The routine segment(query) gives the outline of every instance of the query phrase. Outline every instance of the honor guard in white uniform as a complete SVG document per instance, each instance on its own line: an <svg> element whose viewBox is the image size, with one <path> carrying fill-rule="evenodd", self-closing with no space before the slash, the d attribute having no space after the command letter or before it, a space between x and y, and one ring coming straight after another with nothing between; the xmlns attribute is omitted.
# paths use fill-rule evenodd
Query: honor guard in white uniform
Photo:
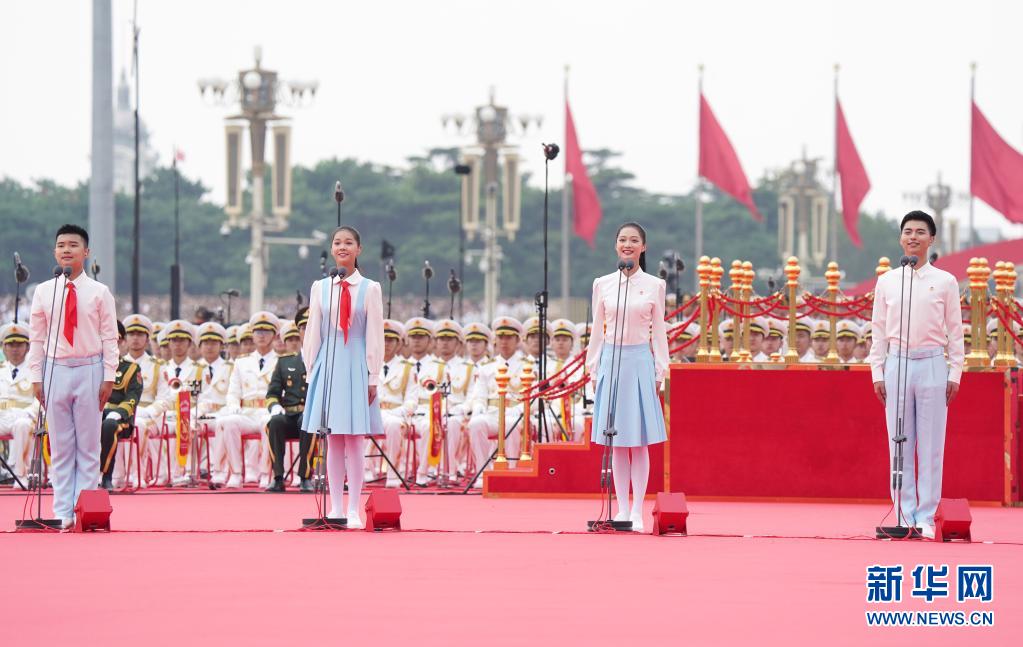
<svg viewBox="0 0 1023 647"><path fill-rule="evenodd" d="M695 323L689 323L674 341L676 346L684 344L695 338L698 338L700 334L700 326ZM694 363L698 349L698 342L693 342L677 353L679 363Z"/></svg>
<svg viewBox="0 0 1023 647"><path fill-rule="evenodd" d="M155 358L163 359L161 354L160 345L161 333L167 322L151 322L149 354ZM163 347L167 347L165 343Z"/></svg>
<svg viewBox="0 0 1023 647"><path fill-rule="evenodd" d="M38 402L35 398L27 358L29 347L29 329L22 324L12 323L0 328L0 335L6 360L0 363L0 437L9 436L7 460L16 477L25 485L33 447L32 434L39 410Z"/></svg>
<svg viewBox="0 0 1023 647"><path fill-rule="evenodd" d="M159 385L157 390L160 395L150 408L152 415L145 422L145 426L137 419L136 423L145 442L147 453L156 485L181 484L186 480L185 469L177 459L177 438L173 437L177 423L178 397L179 392L188 392L192 381L199 379L197 365L189 358L189 351L196 341L195 327L185 320L175 320L168 323L161 332L169 348L170 359L161 364L158 374ZM161 442L156 436L165 431L171 437ZM167 457L168 445L170 453L170 474L167 468ZM191 422L185 421L186 426Z"/></svg>
<svg viewBox="0 0 1023 647"><path fill-rule="evenodd" d="M466 376L465 385L456 390L464 390L465 396L462 402L462 413L458 428L460 437L455 454L458 460L459 470L463 474L467 472L471 462L471 457L469 431L469 423L472 413L472 397L481 373L481 368L493 361L490 353L490 349L493 339L492 331L487 325L480 322L472 322L463 327L465 353L463 359L463 363Z"/></svg>
<svg viewBox="0 0 1023 647"><path fill-rule="evenodd" d="M732 319L724 319L718 325L719 346L723 361L736 361L739 357L733 357L734 343L734 323Z"/></svg>
<svg viewBox="0 0 1023 647"><path fill-rule="evenodd" d="M135 411L135 424L140 444L140 455L145 458L147 450L144 430L162 422L162 410L154 404L167 397L167 384L159 378L164 361L146 351L153 346L152 341L156 325L145 315L131 313L123 321L126 331L126 340L127 352L123 358L138 364L143 381L143 390L140 401ZM122 474L127 474L127 479L132 487L140 486L135 482L137 471L133 465L123 465L121 461L117 461L113 478L113 485L118 488L122 486ZM130 455L133 462L135 456Z"/></svg>
<svg viewBox="0 0 1023 647"><path fill-rule="evenodd" d="M575 324L569 320L561 318L551 322L550 350L547 369L548 378L557 375L571 361L577 338ZM574 440L576 430L576 405L581 399L581 391L549 401L549 410L556 418L548 427L549 441ZM572 382L581 378L583 374L582 370L577 370L567 378Z"/></svg>
<svg viewBox="0 0 1023 647"><path fill-rule="evenodd" d="M240 324L237 331L239 348L238 349L238 357L248 355L255 351L255 346L253 338L253 332L249 322L245 322Z"/></svg>
<svg viewBox="0 0 1023 647"><path fill-rule="evenodd" d="M240 355L240 349L238 341L238 325L231 325L226 328L226 358L233 361Z"/></svg>
<svg viewBox="0 0 1023 647"><path fill-rule="evenodd" d="M472 413L469 425L470 448L474 461L474 471L480 471L487 462L497 445L498 423L498 387L496 379L500 367L506 367L509 379L505 411L506 437L505 446L506 456L513 461L520 455L521 427L516 425L522 411L518 398L521 388L520 374L525 360L518 348L524 333L523 324L511 317L499 317L493 321L492 328L495 335L495 349L494 360L480 367L479 376L472 393ZM482 479L473 482L473 487L482 487Z"/></svg>
<svg viewBox="0 0 1023 647"><path fill-rule="evenodd" d="M784 321L771 317L768 320L768 333L764 343L764 353L773 360L776 353L779 359L783 358L787 350L786 340L788 324Z"/></svg>
<svg viewBox="0 0 1023 647"><path fill-rule="evenodd" d="M446 363L428 350L434 343L435 323L422 317L416 317L405 322L410 352L408 360L413 364L418 405L413 420L416 432L417 466L415 481L418 486L428 486L428 466L426 461L430 431L429 426L430 415L429 411L430 399L433 392L439 385L447 381Z"/></svg>
<svg viewBox="0 0 1023 647"><path fill-rule="evenodd" d="M811 348L814 356L818 362L821 362L827 357L830 344L830 322L825 319L815 320L813 327L813 331L811 339Z"/></svg>
<svg viewBox="0 0 1023 647"><path fill-rule="evenodd" d="M764 352L763 346L769 329L769 325L766 317L760 316L754 318L750 321L749 350L753 362L767 362L771 359L768 354Z"/></svg>
<svg viewBox="0 0 1023 647"><path fill-rule="evenodd" d="M381 372L377 394L386 439L384 449L396 467L402 469L398 461L411 426L411 420L417 406L414 369L414 364L397 353L405 343L406 331L404 325L398 321L387 319L384 323L384 362ZM400 483L398 475L388 470L386 483L387 487L397 487ZM386 464L381 459L373 468L378 474L386 468Z"/></svg>
<svg viewBox="0 0 1023 647"><path fill-rule="evenodd" d="M228 338L228 332L219 323L210 321L199 326L197 332L201 357L197 365L200 376L201 390L195 405L199 429L206 435L214 435L201 445L205 450L208 446L211 475L215 480L218 475L222 484L226 468L226 455L222 440L216 433L216 416L225 405L233 366L233 360L223 358L221 354ZM200 457L203 462L199 464L204 466L206 457Z"/></svg>
<svg viewBox="0 0 1023 647"><path fill-rule="evenodd" d="M535 384L539 379L540 357L541 353L547 356L547 377L554 375L553 364L549 354L549 349L553 336L553 327L551 322L547 321L546 332L547 346L541 350L541 338L539 324L539 318L534 316L529 318L522 323L525 330L524 349L525 360L532 369ZM555 420L551 410L539 400L534 399L531 403L531 428L534 441L543 441L560 440L559 422ZM542 412L546 415L546 421L547 437L542 439L538 438L539 428L539 419Z"/></svg>
<svg viewBox="0 0 1023 647"><path fill-rule="evenodd" d="M795 344L800 363L819 363L812 349L812 337L816 321L807 316L802 316L796 319L795 334Z"/></svg>
<svg viewBox="0 0 1023 647"><path fill-rule="evenodd" d="M258 482L262 488L268 487L270 478L269 449L265 429L270 416L266 403L266 396L271 377L277 361L277 355L273 350L274 340L279 334L279 320L274 314L267 311L260 311L253 314L246 327L255 348L252 352L237 359L230 376L226 403L217 416L218 426L217 435L221 437L226 454L230 475L226 484L230 489L242 486L242 461L245 460L245 481L251 483ZM258 440L247 440L243 457L242 434L258 434ZM215 479L224 477L220 474Z"/></svg>
<svg viewBox="0 0 1023 647"><path fill-rule="evenodd" d="M856 346L859 342L859 326L852 321L843 319L838 321L836 325L836 347L839 358L842 363L858 363L854 355Z"/></svg>
<svg viewBox="0 0 1023 647"><path fill-rule="evenodd" d="M581 441L585 432L585 421L592 413L592 408L594 400L594 380L592 375L586 383L581 392L582 396L576 404L573 427L575 441ZM576 327L578 342L576 352L585 352L589 342L592 323L578 323ZM582 370L587 376L585 365Z"/></svg>
<svg viewBox="0 0 1023 647"><path fill-rule="evenodd" d="M445 441L444 450L447 456L442 458L441 467L450 483L457 481L459 468L463 466L468 445L468 422L471 411L469 396L477 375L477 367L475 363L457 353L461 351L465 340L465 331L455 320L444 319L437 322L435 344L437 353L440 360L445 362L446 380L449 386L449 392L446 398L445 423Z"/></svg>

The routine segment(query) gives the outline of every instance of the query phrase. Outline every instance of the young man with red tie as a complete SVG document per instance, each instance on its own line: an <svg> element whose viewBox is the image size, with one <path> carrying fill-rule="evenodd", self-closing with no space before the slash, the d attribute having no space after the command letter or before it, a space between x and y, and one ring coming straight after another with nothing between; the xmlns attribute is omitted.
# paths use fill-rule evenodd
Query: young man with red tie
<svg viewBox="0 0 1023 647"><path fill-rule="evenodd" d="M118 365L118 337L114 299L106 286L88 277L84 270L89 253L89 237L86 230L76 225L66 224L57 230L54 256L58 264L71 272L40 284L35 290L31 309L29 367L36 398L45 409L52 456L50 475L54 490L53 503L54 515L62 520L62 528L70 528L74 524L73 511L81 490L97 488L100 476L101 413L111 394Z"/></svg>

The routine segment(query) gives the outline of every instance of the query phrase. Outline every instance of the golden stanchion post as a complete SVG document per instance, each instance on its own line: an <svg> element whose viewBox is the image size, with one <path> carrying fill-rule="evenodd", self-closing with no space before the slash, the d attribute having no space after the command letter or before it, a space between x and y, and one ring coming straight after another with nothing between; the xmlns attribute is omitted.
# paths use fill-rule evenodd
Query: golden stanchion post
<svg viewBox="0 0 1023 647"><path fill-rule="evenodd" d="M971 351L966 358L966 367L983 367L988 363L986 333L987 287L987 282L991 272L986 258L972 257L967 270L970 292L970 327L972 344Z"/></svg>
<svg viewBox="0 0 1023 647"><path fill-rule="evenodd" d="M750 340L752 321L751 316L752 312L753 284L753 280L755 275L750 261L746 261L742 263L743 275L743 280L742 287L744 303L740 307L743 313L741 333L742 333L742 341L740 349L739 361L745 363L752 363L752 354L750 348Z"/></svg>
<svg viewBox="0 0 1023 647"><path fill-rule="evenodd" d="M745 278L745 274L740 260L733 260L729 272L729 276L731 284L729 289L733 300L733 307L737 308L736 312L742 314L741 304L734 302L741 302L742 298ZM737 361L741 353L741 317L737 315L733 315L732 320L732 350L729 359L733 362Z"/></svg>
<svg viewBox="0 0 1023 647"><path fill-rule="evenodd" d="M718 363L722 361L719 336L718 326L720 315L720 310L715 313L708 313L708 326L711 332L710 359L710 363ZM720 258L714 257L710 260L711 268L710 274L711 286L711 295L718 296L721 294L721 282L724 272Z"/></svg>
<svg viewBox="0 0 1023 647"><path fill-rule="evenodd" d="M834 304L838 302L839 283L841 278L841 274L837 263L833 261L828 264L825 276L827 283L827 290L828 300ZM821 363L826 364L836 364L840 363L840 358L837 353L837 316L829 314L830 330L829 349L827 355ZM827 307L833 312L837 305L831 305Z"/></svg>
<svg viewBox="0 0 1023 647"><path fill-rule="evenodd" d="M998 261L994 274L996 289L996 298L1001 305L1004 320L999 318L997 337L996 354L993 364L997 367L1008 367L1015 364L1015 359L1013 351L1013 343L1009 327L1013 323L1008 313L1013 309L1012 297L1015 287L1016 273L1011 262Z"/></svg>
<svg viewBox="0 0 1023 647"><path fill-rule="evenodd" d="M532 461L531 452L532 431L531 416L531 406L529 392L534 382L534 377L532 365L526 364L520 377L520 381L522 389L521 394L521 398L523 405L523 423L520 456L517 465L519 467L526 467L530 466ZM543 415L542 407L539 414Z"/></svg>
<svg viewBox="0 0 1023 647"><path fill-rule="evenodd" d="M788 348L785 355L785 362L789 364L798 363L800 359L796 347L796 326L798 305L797 300L797 294L801 270L797 257L791 255L787 260L784 270L787 279L786 286L788 290Z"/></svg>
<svg viewBox="0 0 1023 647"><path fill-rule="evenodd" d="M709 256L701 256L697 268L700 289L699 298L699 304L700 312L699 316L700 334L696 358L696 362L705 363L710 359L710 332L708 328L709 315L708 310L708 295L711 283L711 268Z"/></svg>
<svg viewBox="0 0 1023 647"><path fill-rule="evenodd" d="M876 276L879 277L891 270L891 263L889 257L879 257L878 264L875 269Z"/></svg>
<svg viewBox="0 0 1023 647"><path fill-rule="evenodd" d="M505 470L509 467L505 451L505 437L506 429L505 418L507 391L509 379L507 366L502 365L498 369L496 379L498 390L498 439L497 454L494 461L494 470Z"/></svg>

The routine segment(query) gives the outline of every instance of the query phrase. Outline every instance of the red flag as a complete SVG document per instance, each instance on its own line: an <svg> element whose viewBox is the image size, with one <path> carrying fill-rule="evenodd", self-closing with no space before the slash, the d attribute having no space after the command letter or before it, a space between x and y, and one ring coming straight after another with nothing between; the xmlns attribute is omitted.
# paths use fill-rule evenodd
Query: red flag
<svg viewBox="0 0 1023 647"><path fill-rule="evenodd" d="M755 220L762 221L762 217L759 213L753 201L751 188L735 152L726 134L716 119L707 101L701 92L700 101L700 131L699 174L748 208Z"/></svg>
<svg viewBox="0 0 1023 647"><path fill-rule="evenodd" d="M175 152L175 160L181 162L185 161L185 153L180 149L176 149Z"/></svg>
<svg viewBox="0 0 1023 647"><path fill-rule="evenodd" d="M856 247L861 248L862 242L858 232L857 225L860 206L871 185L864 166L849 131L840 102L836 98L836 171L839 176L841 188L841 203L843 218L849 238Z"/></svg>
<svg viewBox="0 0 1023 647"><path fill-rule="evenodd" d="M971 187L971 193L985 202L1012 222L1019 223L1023 222L1023 156L1003 140L987 120L974 101L972 108Z"/></svg>
<svg viewBox="0 0 1023 647"><path fill-rule="evenodd" d="M602 215L599 199L595 188L590 180L582 158L582 151L579 144L570 108L566 98L565 173L572 175L572 187L574 211L573 221L575 234L584 239L591 248L595 248L595 237Z"/></svg>

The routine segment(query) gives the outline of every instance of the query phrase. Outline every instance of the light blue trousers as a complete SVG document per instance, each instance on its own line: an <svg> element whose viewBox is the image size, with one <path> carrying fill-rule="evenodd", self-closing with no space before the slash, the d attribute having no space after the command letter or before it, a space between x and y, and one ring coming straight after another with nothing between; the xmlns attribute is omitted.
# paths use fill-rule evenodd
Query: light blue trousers
<svg viewBox="0 0 1023 647"><path fill-rule="evenodd" d="M97 488L100 474L100 449L101 415L99 404L99 390L103 380L102 356L49 361L43 383L46 403L46 419L51 451L50 479L53 486L53 510L55 518L65 519L73 517L74 507L82 490Z"/></svg>
<svg viewBox="0 0 1023 647"><path fill-rule="evenodd" d="M902 519L907 526L933 525L935 512L941 495L943 456L947 417L946 391L948 368L942 348L914 349L903 355L901 369L906 385L903 431L907 438L903 448ZM886 360L884 374L886 393L886 416L889 438L890 459L895 455L895 443L891 440L896 434L898 418L902 404L897 379L899 360L896 351L892 350ZM890 480L889 485L894 505L898 499Z"/></svg>

